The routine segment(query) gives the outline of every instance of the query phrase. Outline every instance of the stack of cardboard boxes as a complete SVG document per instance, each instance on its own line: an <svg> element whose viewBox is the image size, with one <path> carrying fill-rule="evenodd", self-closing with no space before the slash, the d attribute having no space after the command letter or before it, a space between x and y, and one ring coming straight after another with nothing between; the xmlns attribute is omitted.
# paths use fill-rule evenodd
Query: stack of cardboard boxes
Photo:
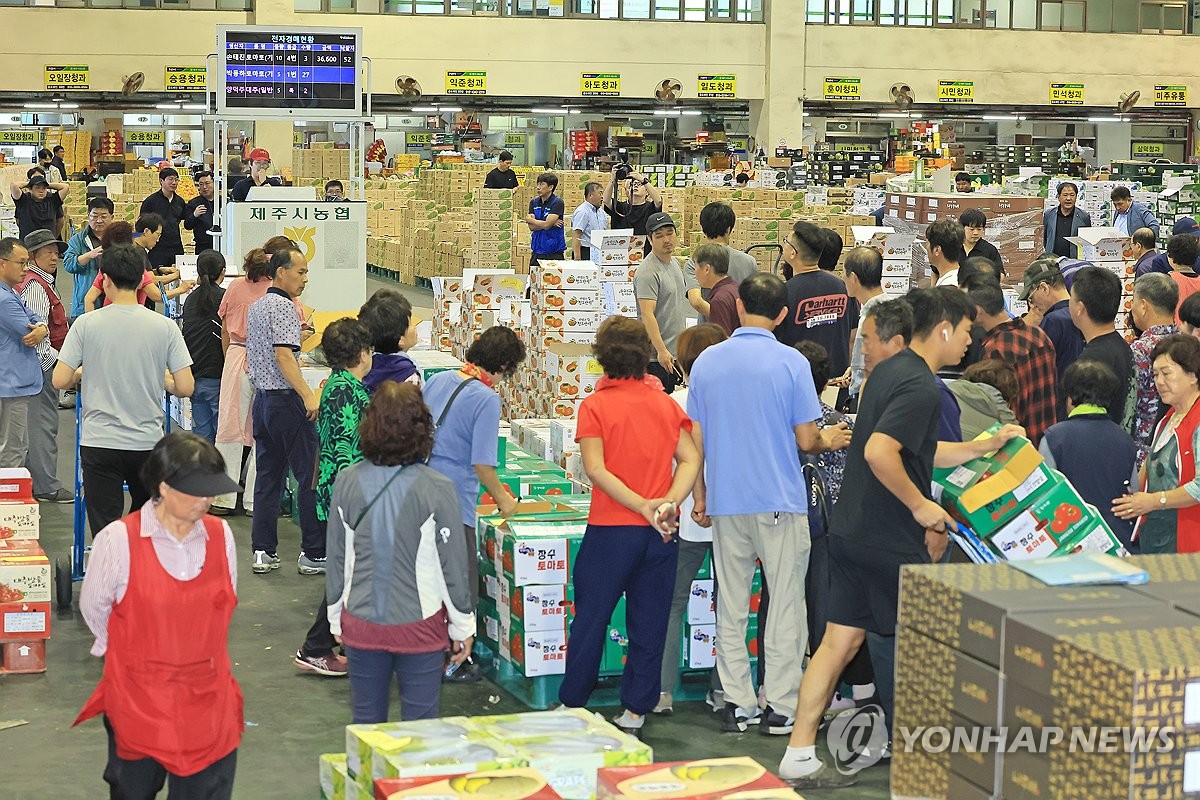
<svg viewBox="0 0 1200 800"><path fill-rule="evenodd" d="M46 666L45 641L50 635L51 588L52 580L51 563L39 546L40 526L40 507L33 497L30 473L24 468L0 468L0 674L45 672Z"/></svg>
<svg viewBox="0 0 1200 800"><path fill-rule="evenodd" d="M346 182L350 176L350 150L343 148L336 148L333 142L314 142L307 148L293 148L291 170L295 185L323 187L326 181L336 179Z"/></svg>
<svg viewBox="0 0 1200 800"><path fill-rule="evenodd" d="M1133 257L1131 238L1115 228L1103 227L1080 228L1076 237L1067 238L1075 246L1077 258L1113 272L1122 282L1122 298L1116 321L1117 330L1130 342L1137 337L1129 313L1132 308L1136 261Z"/></svg>
<svg viewBox="0 0 1200 800"><path fill-rule="evenodd" d="M872 225L852 226L849 237L843 240L858 246L872 247L880 252L883 258L881 286L885 294L892 297L905 295L921 276L914 276L914 253L915 235L898 233L890 227L876 227Z"/></svg>
<svg viewBox="0 0 1200 800"><path fill-rule="evenodd" d="M1064 476L1046 465L1041 455L1026 438L1016 437L996 451L951 469L935 469L934 483L942 505L971 532L962 532L981 556L990 560L1013 561L1051 557L1086 551L1127 555L1096 508L1087 504Z"/></svg>
<svg viewBox="0 0 1200 800"><path fill-rule="evenodd" d="M1186 701L1200 681L1200 616L1192 584L1169 583L1152 576L1150 584L1131 588L1104 586L1050 587L1006 565L906 566L901 576L895 707L896 743L892 766L892 790L895 796L957 800L1128 797L1187 798L1188 767L1200 752L1200 739ZM1170 556L1160 572L1196 572L1195 557ZM923 736L930 729L948 731L944 744L940 734Z"/></svg>
<svg viewBox="0 0 1200 800"><path fill-rule="evenodd" d="M512 268L513 264L515 230L518 226L518 215L514 208L513 191L505 189L481 189L477 192L473 210L472 243L470 249L469 268L484 270Z"/></svg>

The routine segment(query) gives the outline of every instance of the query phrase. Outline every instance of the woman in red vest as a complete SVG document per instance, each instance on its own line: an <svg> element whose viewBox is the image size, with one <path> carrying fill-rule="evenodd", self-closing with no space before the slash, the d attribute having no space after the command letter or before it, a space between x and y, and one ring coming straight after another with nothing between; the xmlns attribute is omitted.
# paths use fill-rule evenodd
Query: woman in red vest
<svg viewBox="0 0 1200 800"><path fill-rule="evenodd" d="M207 515L213 496L241 490L225 473L224 461L211 442L182 430L160 439L143 468L141 476L153 499L97 533L81 595L81 612L96 638L91 654L105 657L103 677L74 724L103 713L110 753L104 775L114 798L153 798L167 781L171 800L223 800L231 797L238 749L243 730L243 696L232 675L227 646L229 622L236 603L236 566L234 536L226 523Z"/></svg>
<svg viewBox="0 0 1200 800"><path fill-rule="evenodd" d="M1161 340L1152 351L1151 360L1155 382L1163 405L1171 407L1156 428L1147 462L1142 469L1142 491L1116 498L1113 503L1113 512L1122 519L1140 518L1133 536L1142 554L1200 552L1200 480L1197 476L1197 461L1200 451L1197 435L1200 430L1200 357L1200 340L1183 334L1175 334Z"/></svg>

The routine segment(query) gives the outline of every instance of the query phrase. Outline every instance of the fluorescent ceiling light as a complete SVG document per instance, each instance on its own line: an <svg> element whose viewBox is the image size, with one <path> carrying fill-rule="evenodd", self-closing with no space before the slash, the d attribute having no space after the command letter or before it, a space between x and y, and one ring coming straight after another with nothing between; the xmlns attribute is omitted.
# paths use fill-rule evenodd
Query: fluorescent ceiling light
<svg viewBox="0 0 1200 800"><path fill-rule="evenodd" d="M76 103L71 103L61 102L57 105L59 109L78 109L80 106Z"/></svg>
<svg viewBox="0 0 1200 800"><path fill-rule="evenodd" d="M1124 120L1120 117L1113 116L1111 117L1089 117L1088 122L1096 123L1099 122L1123 122Z"/></svg>
<svg viewBox="0 0 1200 800"><path fill-rule="evenodd" d="M668 117L677 117L681 115L681 112L678 110L670 110L658 109L653 112L655 116Z"/></svg>
<svg viewBox="0 0 1200 800"><path fill-rule="evenodd" d="M417 113L438 113L440 109L436 106L419 106L417 107L413 107L410 111Z"/></svg>
<svg viewBox="0 0 1200 800"><path fill-rule="evenodd" d="M568 113L568 110L564 108L546 108L532 108L530 113L537 114L561 115Z"/></svg>
<svg viewBox="0 0 1200 800"><path fill-rule="evenodd" d="M23 107L26 109L39 109L56 110L59 106L55 103L25 103Z"/></svg>
<svg viewBox="0 0 1200 800"><path fill-rule="evenodd" d="M155 107L156 110L162 110L177 111L181 108L179 105L172 103L166 104L156 104Z"/></svg>
<svg viewBox="0 0 1200 800"><path fill-rule="evenodd" d="M882 112L877 114L877 118L884 119L890 119L894 118L899 119L911 119L918 120L923 119L923 115L921 114L900 113L892 112Z"/></svg>
<svg viewBox="0 0 1200 800"><path fill-rule="evenodd" d="M701 116L703 112L696 110L682 110L680 113L687 116Z"/></svg>
<svg viewBox="0 0 1200 800"><path fill-rule="evenodd" d="M206 104L185 104L180 106L180 110L197 110L204 111L208 108Z"/></svg>
<svg viewBox="0 0 1200 800"><path fill-rule="evenodd" d="M981 118L986 121L1015 121L1019 119L1016 115L985 115Z"/></svg>
<svg viewBox="0 0 1200 800"><path fill-rule="evenodd" d="M571 109L570 108L569 113L573 115L577 115L582 113L582 111L578 109Z"/></svg>
<svg viewBox="0 0 1200 800"><path fill-rule="evenodd" d="M463 108L458 106L448 106L439 108L440 112L459 112L463 111Z"/></svg>

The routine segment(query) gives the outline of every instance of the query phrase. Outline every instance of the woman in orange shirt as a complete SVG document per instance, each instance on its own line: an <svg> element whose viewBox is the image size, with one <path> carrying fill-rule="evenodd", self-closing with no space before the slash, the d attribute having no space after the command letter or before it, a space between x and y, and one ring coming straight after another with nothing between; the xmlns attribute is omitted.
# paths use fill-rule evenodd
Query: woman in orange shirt
<svg viewBox="0 0 1200 800"><path fill-rule="evenodd" d="M690 435L691 421L675 401L663 392L661 382L645 372L653 352L645 327L636 320L619 316L606 319L597 334L593 352L605 372L594 393L579 406L576 436L593 492L587 528L573 571L576 615L570 626L566 670L558 698L567 707L584 707L597 680L608 624L618 600L625 595L629 646L621 691L624 712L613 720L620 728L636 735L659 699L661 665L679 551L673 535L678 527L678 506L691 492L699 472L700 455Z"/></svg>

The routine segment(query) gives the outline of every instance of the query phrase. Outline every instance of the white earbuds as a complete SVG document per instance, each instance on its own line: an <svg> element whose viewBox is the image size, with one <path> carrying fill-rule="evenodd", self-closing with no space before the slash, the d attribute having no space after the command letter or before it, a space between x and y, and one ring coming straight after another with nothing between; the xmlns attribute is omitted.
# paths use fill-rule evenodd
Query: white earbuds
<svg viewBox="0 0 1200 800"><path fill-rule="evenodd" d="M949 332L944 330L943 331L943 336L944 340L948 341L949 339Z"/></svg>

